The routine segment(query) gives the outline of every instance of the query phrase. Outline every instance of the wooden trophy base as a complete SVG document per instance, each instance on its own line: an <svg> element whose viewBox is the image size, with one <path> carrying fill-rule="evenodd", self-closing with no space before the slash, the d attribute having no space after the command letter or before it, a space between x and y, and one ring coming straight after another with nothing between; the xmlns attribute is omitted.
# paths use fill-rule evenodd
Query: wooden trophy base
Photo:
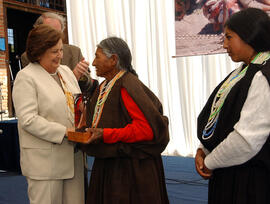
<svg viewBox="0 0 270 204"><path fill-rule="evenodd" d="M91 137L91 133L87 132L72 131L68 131L67 136L68 136L68 140L81 143L86 143L89 139Z"/></svg>

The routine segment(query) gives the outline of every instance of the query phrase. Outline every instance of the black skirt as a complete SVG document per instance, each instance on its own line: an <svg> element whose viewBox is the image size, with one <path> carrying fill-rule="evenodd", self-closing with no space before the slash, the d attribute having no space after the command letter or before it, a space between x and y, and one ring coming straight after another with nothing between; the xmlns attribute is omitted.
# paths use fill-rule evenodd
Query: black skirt
<svg viewBox="0 0 270 204"><path fill-rule="evenodd" d="M214 170L212 178L209 180L208 203L211 204L270 204L270 177L269 172L265 166L259 163L249 163L244 165Z"/></svg>
<svg viewBox="0 0 270 204"><path fill-rule="evenodd" d="M87 204L163 204L169 204L164 175L161 157L159 156L155 158L142 159L120 158L105 158L107 159L95 158L93 166L90 181L87 196Z"/></svg>

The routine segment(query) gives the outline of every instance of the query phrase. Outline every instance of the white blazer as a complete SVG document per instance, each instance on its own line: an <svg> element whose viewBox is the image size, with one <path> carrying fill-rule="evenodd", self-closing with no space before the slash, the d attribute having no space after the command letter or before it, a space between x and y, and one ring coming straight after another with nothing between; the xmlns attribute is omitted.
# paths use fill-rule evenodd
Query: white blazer
<svg viewBox="0 0 270 204"><path fill-rule="evenodd" d="M20 146L20 162L23 175L33 179L43 180L56 179L65 179L74 177L74 144L64 138L67 127L72 127L73 125L68 118L68 108L65 95L62 89L52 76L42 67L37 63L31 63L17 74L14 85L12 94L16 115L18 119L18 126ZM70 91L75 94L81 92L76 79L72 71L66 65L60 65L58 71L66 82Z"/></svg>

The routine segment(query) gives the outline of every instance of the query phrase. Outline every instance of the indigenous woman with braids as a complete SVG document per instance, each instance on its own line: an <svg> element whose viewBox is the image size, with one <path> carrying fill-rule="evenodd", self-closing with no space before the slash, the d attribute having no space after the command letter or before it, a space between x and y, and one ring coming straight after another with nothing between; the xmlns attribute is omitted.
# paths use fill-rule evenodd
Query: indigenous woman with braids
<svg viewBox="0 0 270 204"><path fill-rule="evenodd" d="M197 172L204 178L209 180L209 185L208 204L270 204L270 141L269 137L270 129L270 39L270 21L268 16L264 11L254 8L248 8L232 15L225 24L225 30L224 47L234 62L243 62L242 65L231 73L218 85L209 98L205 106L198 117L198 137L201 142L201 144L197 151L195 162Z"/></svg>
<svg viewBox="0 0 270 204"><path fill-rule="evenodd" d="M90 100L86 105L86 123L89 131L92 135L86 145L82 145L82 149L89 155L95 157L87 196L87 203L110 204L118 203L143 204L155 203L156 204L164 204L169 203L166 188L161 154L167 145L169 138L167 117L163 116L162 106L157 97L139 80L135 71L132 67L131 62L132 57L128 45L122 39L115 37L110 37L100 42L97 46L94 60L92 64L96 67L96 72L97 76L104 77L105 79L96 90Z"/></svg>

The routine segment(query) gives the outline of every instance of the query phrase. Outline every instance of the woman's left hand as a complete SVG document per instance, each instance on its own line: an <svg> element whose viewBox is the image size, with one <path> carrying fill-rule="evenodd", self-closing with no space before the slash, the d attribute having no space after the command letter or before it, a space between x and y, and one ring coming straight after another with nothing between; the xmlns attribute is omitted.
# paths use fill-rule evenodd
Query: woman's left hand
<svg viewBox="0 0 270 204"><path fill-rule="evenodd" d="M103 140L103 129L101 128L88 128L86 131L91 133L91 138L90 136L89 140L85 143L90 144L92 143L93 144Z"/></svg>
<svg viewBox="0 0 270 204"><path fill-rule="evenodd" d="M211 178L212 174L212 170L208 169L206 165L204 164L203 168L203 172L204 172L206 176L203 177L206 179L207 179Z"/></svg>
<svg viewBox="0 0 270 204"><path fill-rule="evenodd" d="M204 160L206 156L202 149L199 148L197 151L195 158L195 166L197 171L199 175L203 177L205 179L209 179L211 177L212 173L212 171L206 167L205 163L204 165Z"/></svg>

